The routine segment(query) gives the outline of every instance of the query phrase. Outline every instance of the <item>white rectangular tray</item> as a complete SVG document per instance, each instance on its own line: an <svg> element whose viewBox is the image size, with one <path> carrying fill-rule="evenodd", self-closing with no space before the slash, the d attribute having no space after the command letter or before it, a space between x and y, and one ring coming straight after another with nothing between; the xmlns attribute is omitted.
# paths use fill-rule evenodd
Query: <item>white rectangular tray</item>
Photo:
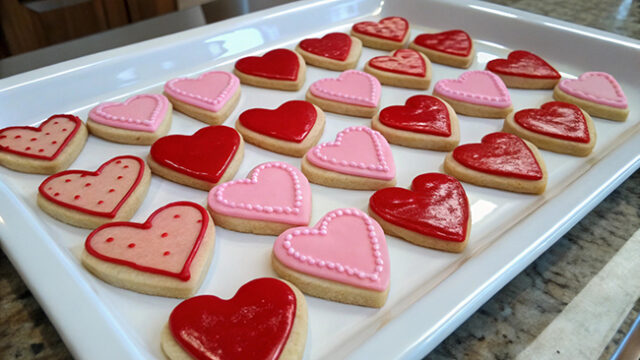
<svg viewBox="0 0 640 360"><path fill-rule="evenodd" d="M543 151L549 172L548 192L540 196L521 195L463 184L471 202L473 223L469 245L463 254L451 254L418 247L392 237L387 237L391 259L391 289L387 304L381 310L352 306L309 297L309 332L305 354L306 359L354 357L360 359L414 358L426 354L501 287L537 257L640 165L640 126L637 105L640 101L637 70L640 66L640 42L623 37L485 3L470 1L424 1L329 0L313 2L303 1L71 61L0 80L0 126L38 123L54 113L73 113L83 118L98 102L123 99L140 92L160 93L164 82L176 76L191 76L214 68L230 71L237 58L279 47L293 48L300 39L336 31L348 31L353 22L393 15L405 16L412 24L411 38L423 32L463 28L474 38L478 54L471 69L483 69L488 60L506 56L512 49L526 49L540 54L568 78L593 70L607 71L619 79L631 103L631 116L623 124L595 118L598 139L594 154L584 159ZM105 359L162 358L159 342L161 328L178 300L143 295L110 286L85 271L78 261L88 231L63 224L44 214L35 203L37 187L45 176L16 173L0 167L0 244L60 333L72 353L79 358ZM228 298L249 279L274 275L269 262L273 237L242 234L218 228L214 259L199 294L209 293ZM274 108L287 100L302 99L309 84L322 77L335 77L338 73L309 66L304 88L294 93L242 86L242 100L225 124L232 126L241 112L254 107ZM441 170L444 153L392 146L398 172L398 186L407 187L417 174ZM206 193L153 177L149 194L132 220L143 221L153 210L171 201L189 200L205 204ZM327 212L338 207L366 208L371 192L343 190L313 185L313 224ZM113 144L92 136L71 168L94 169L106 160L120 154L147 155L149 147ZM478 142L483 135L500 130L503 121L460 116L461 143ZM235 178L244 178L252 167L265 161L280 160L299 166L299 159L279 155L248 145L242 165ZM327 113L327 126L320 142L333 140L337 132L351 125L369 125L369 120ZM515 108L536 107L551 99L551 91L510 90ZM383 86L381 107L403 103L411 95L430 92L424 92ZM175 111L171 133L191 134L204 125ZM462 70L433 64L433 81L460 76ZM364 48L358 69L370 58L386 52Z"/></svg>

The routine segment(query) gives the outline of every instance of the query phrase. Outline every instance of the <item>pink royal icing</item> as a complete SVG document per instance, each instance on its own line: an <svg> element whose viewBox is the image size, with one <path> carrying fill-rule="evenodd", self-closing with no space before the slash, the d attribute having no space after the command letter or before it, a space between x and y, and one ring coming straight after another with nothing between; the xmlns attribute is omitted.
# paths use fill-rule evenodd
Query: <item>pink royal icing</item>
<svg viewBox="0 0 640 360"><path fill-rule="evenodd" d="M230 216L255 220L275 222L296 225L307 225L310 219L311 211L311 192L307 178L296 168L284 162L267 162L254 168L246 179L235 180L218 185L211 190L208 197L208 205L215 212Z"/></svg>
<svg viewBox="0 0 640 360"><path fill-rule="evenodd" d="M433 91L455 100L485 106L501 108L506 108L512 105L508 90L502 80L496 75L488 71L466 71L457 79L444 79L437 82Z"/></svg>
<svg viewBox="0 0 640 360"><path fill-rule="evenodd" d="M310 93L317 97L333 101L349 104L367 107L374 107L378 106L381 93L381 86L379 81L373 76L364 72L355 70L348 70L341 73L337 79L331 78L321 79L313 83L310 87Z"/></svg>
<svg viewBox="0 0 640 360"><path fill-rule="evenodd" d="M393 156L389 145L385 138L378 132L367 127L357 126L344 129L338 133L334 142L323 143L310 149L306 156L308 161L318 167L345 174L384 180L390 180L395 178L395 166Z"/></svg>
<svg viewBox="0 0 640 360"><path fill-rule="evenodd" d="M287 230L280 235L274 243L273 252L275 257L283 264L289 268L313 276L362 288L378 291L383 291L388 288L390 277L390 264L385 235L379 224L363 212L357 209L338 209L328 213L313 227L300 227Z"/></svg>
<svg viewBox="0 0 640 360"><path fill-rule="evenodd" d="M602 105L625 109L628 107L627 99L622 89L614 77L607 73L601 72L586 72L577 79L564 79L559 82L558 87L564 92L572 96Z"/></svg>
<svg viewBox="0 0 640 360"><path fill-rule="evenodd" d="M202 74L196 79L189 78L178 78L170 80L165 84L164 91L172 97L188 104L213 112L217 112L221 110L238 89L239 85L239 79L234 75L230 73L222 71L213 71Z"/></svg>
<svg viewBox="0 0 640 360"><path fill-rule="evenodd" d="M168 110L169 104L168 100L165 96L157 94L142 94L131 97L124 102L108 102L102 103L91 110L89 116L93 121L107 126L120 128L128 130L138 131L153 132L157 129L164 119Z"/></svg>
<svg viewBox="0 0 640 360"><path fill-rule="evenodd" d="M16 126L0 129L0 152L7 152L27 157L49 161L58 157L77 133L82 124L81 120L75 116L64 114L51 116L37 127L23 126Z"/></svg>

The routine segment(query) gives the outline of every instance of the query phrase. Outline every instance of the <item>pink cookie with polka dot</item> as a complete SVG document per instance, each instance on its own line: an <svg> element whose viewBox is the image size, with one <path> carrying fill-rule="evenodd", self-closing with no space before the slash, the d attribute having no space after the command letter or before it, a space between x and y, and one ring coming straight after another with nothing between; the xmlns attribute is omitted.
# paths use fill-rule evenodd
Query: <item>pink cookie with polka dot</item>
<svg viewBox="0 0 640 360"><path fill-rule="evenodd" d="M150 169L143 160L134 156L126 155L116 157L102 164L96 171L74 170L63 171L50 176L43 181L38 189L37 203L42 210L54 218L74 226L92 229L109 222L129 220L141 204L147 192L151 177Z"/></svg>
<svg viewBox="0 0 640 360"><path fill-rule="evenodd" d="M553 95L554 99L576 105L591 115L594 116L616 121L625 121L630 113L626 96L620 85L612 75L602 72L586 72L578 77L578 79L563 79L556 85Z"/></svg>
<svg viewBox="0 0 640 360"><path fill-rule="evenodd" d="M293 283L303 292L310 295L345 303L380 308L386 303L390 281L390 262L384 232L377 222L359 209L350 208L334 210L328 213L313 227L299 227L287 230L278 237L274 243L272 257L272 266L279 276Z"/></svg>
<svg viewBox="0 0 640 360"><path fill-rule="evenodd" d="M106 140L119 143L141 145L149 145L159 138L167 134L171 127L172 113L172 105L165 96L158 94L141 94L129 98L123 102L109 102L101 103L90 111L87 126L91 133Z"/></svg>
<svg viewBox="0 0 640 360"><path fill-rule="evenodd" d="M312 84L306 94L306 100L316 105L325 111L347 115L370 118L378 112L379 105L381 94L381 85L379 80L375 77L367 73L356 70L348 70L341 73L338 78L327 78L318 80Z"/></svg>
<svg viewBox="0 0 640 360"><path fill-rule="evenodd" d="M296 168L284 162L267 162L254 168L246 178L223 183L217 186L210 191L208 198L208 208L212 215L216 225L236 231L263 234L278 235L288 228L309 224L311 212L311 192L309 183L305 175Z"/></svg>
<svg viewBox="0 0 640 360"><path fill-rule="evenodd" d="M337 134L335 141L320 144L310 149L304 157L301 166L302 172L306 175L310 182L332 187L361 190L375 190L396 185L396 173L394 160L389 144L382 134L370 128L362 126L355 126L343 130Z"/></svg>
<svg viewBox="0 0 640 360"><path fill-rule="evenodd" d="M196 292L205 276L213 255L215 239L215 227L206 210L202 206L192 202L182 201L168 204L154 211L144 223L124 222L115 222L103 225L93 231L85 240L85 249L81 258L82 264L94 275L115 286L147 294L180 298L190 297Z"/></svg>
<svg viewBox="0 0 640 360"><path fill-rule="evenodd" d="M23 126L16 126L0 129L0 165L21 172L41 174L51 174L66 169L77 157L83 148L87 138L87 130L83 123L77 116L63 114L51 116L37 127Z"/></svg>

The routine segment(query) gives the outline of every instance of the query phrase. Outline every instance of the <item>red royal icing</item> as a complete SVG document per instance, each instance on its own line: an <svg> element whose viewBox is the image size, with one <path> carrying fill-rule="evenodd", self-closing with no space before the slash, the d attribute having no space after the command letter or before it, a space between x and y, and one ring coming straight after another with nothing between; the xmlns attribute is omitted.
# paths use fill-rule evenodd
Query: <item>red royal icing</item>
<svg viewBox="0 0 640 360"><path fill-rule="evenodd" d="M281 105L276 109L272 110L268 109L250 109L245 111L240 115L239 120L244 127L261 134L282 140L300 143L304 140L314 126L317 116L317 112L314 106L310 103L306 101L292 100Z"/></svg>
<svg viewBox="0 0 640 360"><path fill-rule="evenodd" d="M438 173L427 173L416 177L413 181L411 190L397 187L387 188L375 192L370 199L369 205L372 211L386 221L421 234L447 241L458 242L465 241L469 217L469 203L465 192L461 184L453 177Z"/></svg>
<svg viewBox="0 0 640 360"><path fill-rule="evenodd" d="M233 159L240 144L240 136L235 129L225 126L210 126L201 129L191 136L181 135L171 135L160 138L151 147L150 154L155 162L170 169L194 178L216 184L220 179Z"/></svg>
<svg viewBox="0 0 640 360"><path fill-rule="evenodd" d="M433 34L422 34L417 36L414 41L415 44L422 47L441 52L456 56L465 57L469 56L472 48L472 41L469 35L464 30L452 30Z"/></svg>
<svg viewBox="0 0 640 360"><path fill-rule="evenodd" d="M53 115L37 127L21 126L8 127L0 130L0 151L7 152L31 158L51 161L56 159L75 135L83 122L77 117L72 115L62 114L60 115Z"/></svg>
<svg viewBox="0 0 640 360"><path fill-rule="evenodd" d="M39 187L39 193L46 199L58 205L91 215L110 218L114 218L120 209L140 183L144 173L145 166L143 160L134 156L118 156L104 163L96 171L72 170L63 171L50 176L43 181Z"/></svg>
<svg viewBox="0 0 640 360"><path fill-rule="evenodd" d="M320 38L311 38L302 40L299 45L302 50L320 56L340 61L345 61L349 55L351 47L352 40L349 35L342 33L330 33Z"/></svg>
<svg viewBox="0 0 640 360"><path fill-rule="evenodd" d="M427 95L414 95L406 101L404 106L392 106L384 108L380 113L379 120L384 125L397 129L439 136L449 137L451 134L451 125L448 109L442 101L435 97Z"/></svg>
<svg viewBox="0 0 640 360"><path fill-rule="evenodd" d="M530 131L544 135L564 140L583 143L588 143L590 140L590 136L585 118L583 112L576 106L572 104L561 102L549 102L542 105L540 109L524 109L514 114L514 120L517 124Z"/></svg>
<svg viewBox="0 0 640 360"><path fill-rule="evenodd" d="M262 57L254 56L246 57L239 60L235 63L235 68L241 72L246 74L276 80L297 81L300 65L298 55L293 51L286 49L276 49L266 53Z"/></svg>
<svg viewBox="0 0 640 360"><path fill-rule="evenodd" d="M399 74L421 77L426 77L426 64L419 52L411 49L401 49L396 51L390 56L380 56L372 58L369 62L370 66L378 70L391 72Z"/></svg>
<svg viewBox="0 0 640 360"><path fill-rule="evenodd" d="M488 62L486 66L487 70L500 74L530 78L545 79L560 79L561 75L549 64L545 60L530 52L521 50L517 50L510 53L507 59L495 59Z"/></svg>
<svg viewBox="0 0 640 360"><path fill-rule="evenodd" d="M184 350L197 359L258 359L273 360L278 359L288 339L295 320L296 308L296 296L292 289L282 281L271 278L260 278L248 282L239 289L233 298L226 300L210 295L197 296L184 301L174 308L169 318L169 328L174 338Z"/></svg>
<svg viewBox="0 0 640 360"><path fill-rule="evenodd" d="M190 266L202 242L208 226L208 221L184 223L180 218L173 218L176 213L190 211L187 217L192 221L195 213L200 220L209 218L207 212L202 206L192 202L182 201L168 204L160 208L150 215L144 223L124 222L114 222L103 225L94 230L87 238L85 242L85 248L89 254L99 259L116 264L127 266L140 271L177 278L183 281L188 281L191 277ZM170 254L170 266L178 262L178 267L167 268L165 264ZM168 232L164 231L168 228L172 229Z"/></svg>
<svg viewBox="0 0 640 360"><path fill-rule="evenodd" d="M522 139L515 135L507 133L499 132L485 135L479 143L461 145L454 149L453 154L453 158L466 167L482 172L501 176L512 177L528 180L540 180L543 176L542 171L534 155L531 150Z"/></svg>
<svg viewBox="0 0 640 360"><path fill-rule="evenodd" d="M409 30L409 24L407 20L401 17L388 17L381 19L378 23L369 21L357 23L353 25L352 30L355 32L370 36L384 39L398 42L402 42Z"/></svg>

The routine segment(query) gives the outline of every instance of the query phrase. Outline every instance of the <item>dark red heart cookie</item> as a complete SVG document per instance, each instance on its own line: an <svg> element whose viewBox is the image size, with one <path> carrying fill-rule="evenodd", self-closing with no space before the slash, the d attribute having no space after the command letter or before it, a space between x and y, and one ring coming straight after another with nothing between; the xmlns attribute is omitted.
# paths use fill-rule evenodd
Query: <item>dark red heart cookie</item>
<svg viewBox="0 0 640 360"><path fill-rule="evenodd" d="M266 53L262 57L254 56L246 57L238 60L235 65L236 70L249 75L275 80L294 81L298 80L298 75L300 68L300 61L295 52L287 49L276 49Z"/></svg>
<svg viewBox="0 0 640 360"><path fill-rule="evenodd" d="M369 62L370 67L380 70L405 75L420 77L426 77L426 63L420 53L411 49L401 49L396 51L390 56L380 56L372 58Z"/></svg>
<svg viewBox="0 0 640 360"><path fill-rule="evenodd" d="M225 126L209 126L201 129L191 136L181 135L171 135L160 138L153 144L150 150L150 155L153 161L162 166L185 175L214 184L220 180L235 156L241 143L241 137L235 129Z"/></svg>
<svg viewBox="0 0 640 360"><path fill-rule="evenodd" d="M369 207L374 213L387 222L424 235L446 241L455 242L462 242L466 240L470 213L468 200L462 185L453 177L438 173L429 173L418 176L413 180L411 190L397 187L387 188L375 192L370 198Z"/></svg>
<svg viewBox="0 0 640 360"><path fill-rule="evenodd" d="M505 75L522 77L540 79L560 79L561 75L553 67L540 57L530 52L522 50L517 50L510 53L507 59L495 59L488 62L486 66L486 69L495 73Z"/></svg>
<svg viewBox="0 0 640 360"><path fill-rule="evenodd" d="M276 109L272 110L268 109L250 109L243 112L239 118L240 123L245 127L253 131L264 135L282 140L300 143L305 139L315 124L317 116L317 112L313 104L306 101L292 100L281 105Z"/></svg>
<svg viewBox="0 0 640 360"><path fill-rule="evenodd" d="M451 55L462 57L468 57L472 48L472 41L469 35L464 30L451 30L445 32L430 34L423 34L419 35L415 38L414 43L419 46Z"/></svg>
<svg viewBox="0 0 640 360"><path fill-rule="evenodd" d="M391 41L402 42L409 30L409 24L407 20L401 17L388 17L382 19L377 23L372 21L360 22L353 25L352 29L354 32Z"/></svg>
<svg viewBox="0 0 640 360"><path fill-rule="evenodd" d="M499 176L512 177L527 180L541 180L543 177L543 172L536 158L531 150L523 140L517 136L512 134L500 132L496 132L483 137L480 143L467 144L458 146L453 152L453 158L458 162L464 166L474 170Z"/></svg>
<svg viewBox="0 0 640 360"><path fill-rule="evenodd" d="M197 296L184 301L174 308L169 318L169 329L173 337L184 350L196 359L278 359L290 336L293 327L297 309L296 296L293 290L282 281L271 278L260 278L249 282L242 286L231 299L226 300L210 295Z"/></svg>
<svg viewBox="0 0 640 360"><path fill-rule="evenodd" d="M526 109L518 111L514 115L514 121L522 127L533 132L552 137L564 140L583 143L589 143L590 137L587 122L581 109L572 104L561 102L549 102L542 105L540 109Z"/></svg>
<svg viewBox="0 0 640 360"><path fill-rule="evenodd" d="M299 45L301 49L310 53L320 56L340 61L345 61L348 57L350 52L352 41L351 37L344 33L330 33L320 38L311 38L302 40Z"/></svg>
<svg viewBox="0 0 640 360"><path fill-rule="evenodd" d="M427 95L416 95L407 99L404 106L390 106L385 108L380 112L379 121L383 124L390 127L402 130L447 137L451 135L451 124L448 110L445 104L439 99L435 97Z"/></svg>

